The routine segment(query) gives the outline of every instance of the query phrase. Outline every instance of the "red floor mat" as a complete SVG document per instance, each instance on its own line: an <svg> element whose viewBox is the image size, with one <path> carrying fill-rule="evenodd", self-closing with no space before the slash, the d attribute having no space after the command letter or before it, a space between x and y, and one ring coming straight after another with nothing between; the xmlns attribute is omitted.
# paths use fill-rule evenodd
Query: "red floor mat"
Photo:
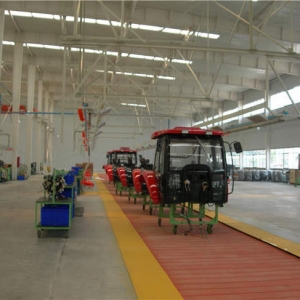
<svg viewBox="0 0 300 300"><path fill-rule="evenodd" d="M158 261L172 280L184 299L208 299L212 300L231 299L300 299L300 262L298 258L219 223L214 226L212 234L207 235L204 227L201 233L199 226L194 226L192 231L186 235L182 234L188 230L188 226L179 226L177 235L174 235L168 219L162 219L162 227L158 227L158 220L155 209L151 216L147 207L144 212L140 201L135 205L132 200L128 202L127 192L123 192L122 196L116 195L113 184L108 184L106 178L102 177L106 186Z"/></svg>

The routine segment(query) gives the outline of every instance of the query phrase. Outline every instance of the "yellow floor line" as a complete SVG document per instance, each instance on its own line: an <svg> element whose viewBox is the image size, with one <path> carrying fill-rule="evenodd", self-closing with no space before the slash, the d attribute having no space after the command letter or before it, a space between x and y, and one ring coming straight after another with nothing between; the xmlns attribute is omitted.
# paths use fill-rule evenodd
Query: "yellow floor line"
<svg viewBox="0 0 300 300"><path fill-rule="evenodd" d="M97 181L96 183L99 193L104 205L122 254L136 292L138 299L147 299L151 300L158 299L167 299L171 300L183 299L182 297L176 288L141 238L120 208L109 191L107 189L102 181Z"/></svg>
<svg viewBox="0 0 300 300"><path fill-rule="evenodd" d="M219 222L223 223L231 227L249 235L253 237L263 241L276 247L280 249L290 253L300 258L300 244L296 243L280 237L271 233L251 225L246 224L242 222L221 214L219 212L218 216ZM213 218L215 214L214 211L206 210L206 216Z"/></svg>

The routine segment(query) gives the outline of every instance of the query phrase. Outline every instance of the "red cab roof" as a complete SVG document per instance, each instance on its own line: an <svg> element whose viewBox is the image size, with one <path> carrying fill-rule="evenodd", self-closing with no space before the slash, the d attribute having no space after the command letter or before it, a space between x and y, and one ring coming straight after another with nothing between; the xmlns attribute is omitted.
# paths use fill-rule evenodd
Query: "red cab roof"
<svg viewBox="0 0 300 300"><path fill-rule="evenodd" d="M212 135L223 136L223 131L213 130L208 130L192 127L175 127L172 129L167 129L154 132L151 136L152 139L155 139L163 135L173 135L177 134L192 135Z"/></svg>
<svg viewBox="0 0 300 300"><path fill-rule="evenodd" d="M138 151L128 148L130 147L120 147L120 149L112 150L109 152L114 153L135 153Z"/></svg>

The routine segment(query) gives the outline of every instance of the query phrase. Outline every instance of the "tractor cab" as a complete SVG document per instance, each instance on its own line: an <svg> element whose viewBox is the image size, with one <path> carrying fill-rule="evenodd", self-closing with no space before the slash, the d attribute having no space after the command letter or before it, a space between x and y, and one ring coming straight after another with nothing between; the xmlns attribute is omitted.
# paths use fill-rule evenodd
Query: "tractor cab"
<svg viewBox="0 0 300 300"><path fill-rule="evenodd" d="M107 161L106 164L103 165L103 169L106 170L107 166L111 165L112 163L112 151L107 151L106 157Z"/></svg>
<svg viewBox="0 0 300 300"><path fill-rule="evenodd" d="M175 204L187 202L193 203L206 204L210 203L221 206L228 201L229 190L225 146L223 140L223 132L214 130L206 130L190 127L176 127L173 129L163 130L152 133L152 138L157 140L153 169L152 173L148 171L144 175L144 179L150 193L150 197L157 203L168 204ZM242 150L240 145L237 141L236 148ZM149 189L151 183L153 195ZM153 183L157 187L154 192Z"/></svg>
<svg viewBox="0 0 300 300"><path fill-rule="evenodd" d="M120 149L111 151L112 153L112 158L111 156L112 164L118 167L121 166L131 167L135 167L137 164L137 151L126 147L121 147Z"/></svg>
<svg viewBox="0 0 300 300"><path fill-rule="evenodd" d="M124 167L125 171L130 174L131 174L131 170L137 165L137 151L126 147L120 147L122 148L116 150L112 150L112 164L113 182L115 183L120 181L120 179L117 170L120 167Z"/></svg>

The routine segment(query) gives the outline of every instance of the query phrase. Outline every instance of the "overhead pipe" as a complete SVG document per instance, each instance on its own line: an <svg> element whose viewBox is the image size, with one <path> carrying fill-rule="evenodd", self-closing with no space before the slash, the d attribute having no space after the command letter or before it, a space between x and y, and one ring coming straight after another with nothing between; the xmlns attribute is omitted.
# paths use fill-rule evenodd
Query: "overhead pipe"
<svg viewBox="0 0 300 300"><path fill-rule="evenodd" d="M32 114L36 115L37 114L46 115L50 114L48 115L55 114L53 115L58 114L73 115L77 115L77 113L65 112L32 112L26 111L28 112L10 112L5 114L18 114L23 115Z"/></svg>

